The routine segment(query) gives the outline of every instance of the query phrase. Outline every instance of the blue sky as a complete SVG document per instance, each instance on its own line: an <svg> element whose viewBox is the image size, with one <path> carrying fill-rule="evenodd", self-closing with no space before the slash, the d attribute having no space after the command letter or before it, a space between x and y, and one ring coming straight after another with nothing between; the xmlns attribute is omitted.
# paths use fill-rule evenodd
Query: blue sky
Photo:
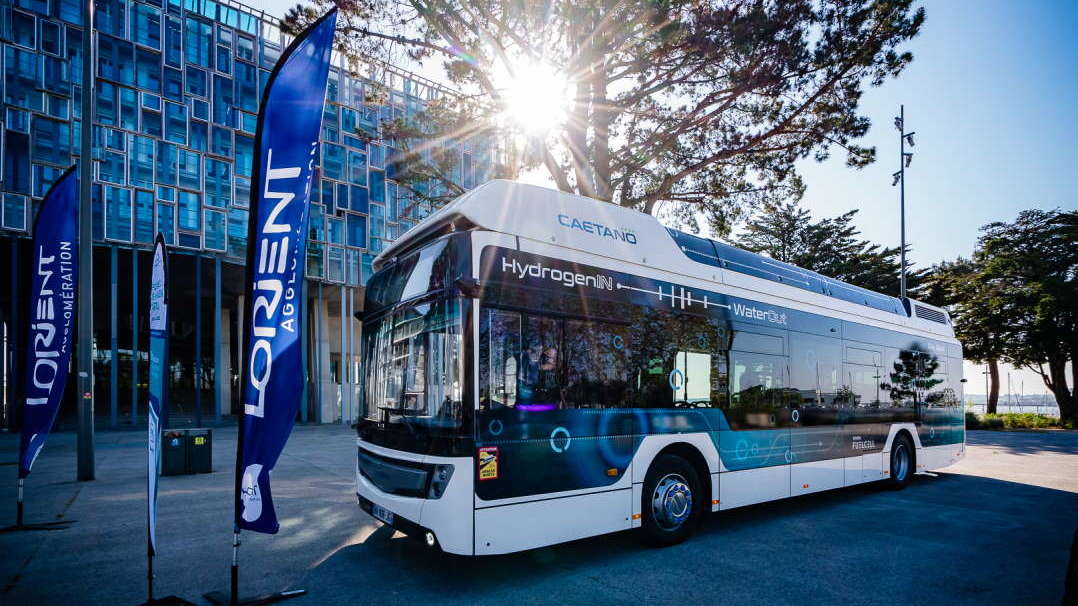
<svg viewBox="0 0 1078 606"><path fill-rule="evenodd" d="M890 246L899 244L898 187L891 188L891 174L898 169L898 139L891 120L905 103L907 129L916 131L913 161L906 178L907 232L914 262L923 265L972 252L981 225L992 221L1013 219L1020 210L1030 208L1078 208L1078 37L1078 2L944 1L926 3L927 19L921 34L906 47L914 53L914 62L896 79L866 93L861 109L874 123L865 141L877 147L878 161L860 172L845 167L839 155L822 164L806 160L801 167L808 187L803 203L816 214L826 217L859 207L858 224L867 238Z"/></svg>
<svg viewBox="0 0 1078 606"><path fill-rule="evenodd" d="M922 266L972 253L980 226L992 221L1013 219L1019 211L1030 207L1078 209L1078 2L1062 0L1032 2L992 0L940 0L925 3L927 18L921 34L905 47L914 53L914 61L898 78L866 92L861 109L874 123L864 142L878 148L878 162L860 171L845 167L841 153L822 164L808 159L800 167L808 188L802 204L818 217L833 216L858 207L857 224L866 238L892 247L899 243L898 188L889 186L898 164L897 134L891 122L901 104L905 104L907 129L916 131L913 161L906 179L907 230L912 262ZM1044 392L1043 383L1030 371L1012 371L1015 387L1023 381L1026 394ZM967 365L967 392L984 393L978 369ZM281 16L297 0L264 0L263 9Z"/></svg>

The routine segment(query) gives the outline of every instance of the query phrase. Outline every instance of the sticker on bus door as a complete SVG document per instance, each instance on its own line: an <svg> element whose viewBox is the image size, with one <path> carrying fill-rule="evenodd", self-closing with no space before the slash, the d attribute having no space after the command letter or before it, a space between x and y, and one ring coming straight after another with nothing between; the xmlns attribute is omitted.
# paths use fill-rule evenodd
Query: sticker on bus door
<svg viewBox="0 0 1078 606"><path fill-rule="evenodd" d="M478 470L479 480L492 480L498 478L498 447L480 447L478 455Z"/></svg>

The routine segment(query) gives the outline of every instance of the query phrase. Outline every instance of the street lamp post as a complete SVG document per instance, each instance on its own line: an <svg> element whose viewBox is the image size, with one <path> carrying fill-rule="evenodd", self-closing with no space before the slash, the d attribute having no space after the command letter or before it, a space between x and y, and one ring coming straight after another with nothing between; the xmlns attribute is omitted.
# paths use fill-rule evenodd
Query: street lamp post
<svg viewBox="0 0 1078 606"><path fill-rule="evenodd" d="M906 228L904 192L904 174L913 157L913 152L905 152L906 142L912 148L914 144L913 136L915 132L906 133L904 129L904 105L900 105L900 115L894 119L895 128L900 132L900 161L899 170L893 174L892 186L900 184L900 225L901 237L900 250L901 258L900 281L900 296L905 301L907 294Z"/></svg>
<svg viewBox="0 0 1078 606"><path fill-rule="evenodd" d="M93 62L93 21L94 5L93 0L82 0L83 29L81 49L82 58L81 125L80 169L79 236L77 339L78 432L77 437L77 480L82 481L94 480L95 476L94 443L93 359L92 300L92 256L93 244L91 202L91 185L93 177L92 143L93 101L95 88Z"/></svg>

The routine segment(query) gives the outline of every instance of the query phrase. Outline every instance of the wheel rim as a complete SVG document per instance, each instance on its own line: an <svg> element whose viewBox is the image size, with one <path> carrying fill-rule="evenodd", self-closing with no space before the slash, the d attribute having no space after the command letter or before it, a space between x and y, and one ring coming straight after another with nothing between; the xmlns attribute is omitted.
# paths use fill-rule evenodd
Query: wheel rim
<svg viewBox="0 0 1078 606"><path fill-rule="evenodd" d="M652 497L652 506L653 516L658 526L666 530L675 530L684 524L691 515L693 508L693 497L691 489L687 482L681 475L672 473L665 476L658 482Z"/></svg>
<svg viewBox="0 0 1078 606"><path fill-rule="evenodd" d="M894 470L894 478L898 481L904 481L907 476L909 468L909 454L908 449L905 443L900 443L895 447Z"/></svg>

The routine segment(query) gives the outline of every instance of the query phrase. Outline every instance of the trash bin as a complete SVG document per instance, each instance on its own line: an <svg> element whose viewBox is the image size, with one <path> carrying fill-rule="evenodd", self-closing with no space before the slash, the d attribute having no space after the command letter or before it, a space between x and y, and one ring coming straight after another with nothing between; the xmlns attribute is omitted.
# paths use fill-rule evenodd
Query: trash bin
<svg viewBox="0 0 1078 606"><path fill-rule="evenodd" d="M212 429L207 428L187 429L188 440L187 461L187 473L212 473Z"/></svg>
<svg viewBox="0 0 1078 606"><path fill-rule="evenodd" d="M187 460L188 442L185 430L164 430L162 434L161 448L162 452L162 476L181 475L187 473Z"/></svg>

